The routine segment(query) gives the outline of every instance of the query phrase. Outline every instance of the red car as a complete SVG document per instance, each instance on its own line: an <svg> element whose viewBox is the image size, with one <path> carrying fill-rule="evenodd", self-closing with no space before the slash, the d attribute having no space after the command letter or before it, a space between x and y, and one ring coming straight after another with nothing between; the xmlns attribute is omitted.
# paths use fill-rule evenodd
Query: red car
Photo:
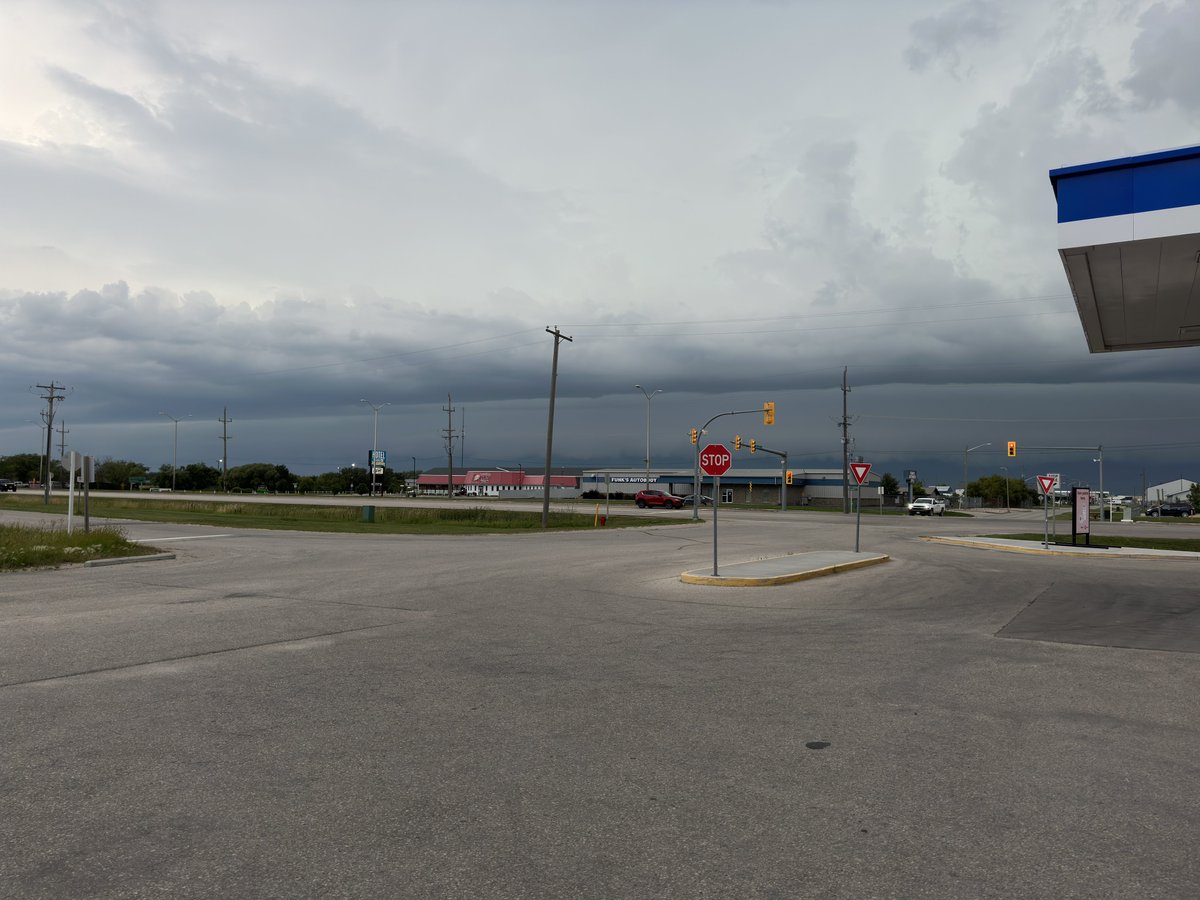
<svg viewBox="0 0 1200 900"><path fill-rule="evenodd" d="M654 507L680 509L683 505L683 498L657 490L643 490L636 493L635 503L638 508Z"/></svg>

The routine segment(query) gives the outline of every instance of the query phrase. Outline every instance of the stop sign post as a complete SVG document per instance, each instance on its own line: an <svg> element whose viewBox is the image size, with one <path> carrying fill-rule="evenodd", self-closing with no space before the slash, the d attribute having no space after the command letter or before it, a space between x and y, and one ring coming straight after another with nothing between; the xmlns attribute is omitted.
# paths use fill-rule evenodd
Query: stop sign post
<svg viewBox="0 0 1200 900"><path fill-rule="evenodd" d="M708 444L700 451L698 460L700 470L705 474L713 477L713 573L714 577L718 575L718 550L717 533L718 511L720 503L720 476L726 473L732 465L732 454L724 444ZM699 504L699 496L695 502Z"/></svg>

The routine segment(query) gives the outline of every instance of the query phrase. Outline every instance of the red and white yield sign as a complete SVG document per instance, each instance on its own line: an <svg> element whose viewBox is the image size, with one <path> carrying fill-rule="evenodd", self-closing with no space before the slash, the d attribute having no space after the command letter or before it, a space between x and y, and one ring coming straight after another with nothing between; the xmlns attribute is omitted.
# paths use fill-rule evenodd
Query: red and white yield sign
<svg viewBox="0 0 1200 900"><path fill-rule="evenodd" d="M850 464L851 471L859 487L864 483L871 468L871 463L856 462Z"/></svg>
<svg viewBox="0 0 1200 900"><path fill-rule="evenodd" d="M1037 478L1042 495L1048 495L1053 492L1056 480L1054 475L1039 475Z"/></svg>
<svg viewBox="0 0 1200 900"><path fill-rule="evenodd" d="M729 450L722 444L709 444L702 449L699 456L699 465L702 472L707 475L714 476L720 476L724 474L730 469L732 462L732 456Z"/></svg>

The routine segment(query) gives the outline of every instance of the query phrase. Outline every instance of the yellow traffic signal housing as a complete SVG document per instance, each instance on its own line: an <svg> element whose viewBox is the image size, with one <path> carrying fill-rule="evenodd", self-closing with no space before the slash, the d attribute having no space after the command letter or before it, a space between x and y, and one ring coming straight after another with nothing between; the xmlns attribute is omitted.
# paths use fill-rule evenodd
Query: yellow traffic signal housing
<svg viewBox="0 0 1200 900"><path fill-rule="evenodd" d="M775 404L772 400L764 403L763 409L764 425L774 425L775 421Z"/></svg>
<svg viewBox="0 0 1200 900"><path fill-rule="evenodd" d="M742 446L742 439L740 435L735 435L735 449L740 450Z"/></svg>
<svg viewBox="0 0 1200 900"><path fill-rule="evenodd" d="M752 454L756 452L757 446L757 440L752 438L750 441L750 451Z"/></svg>
<svg viewBox="0 0 1200 900"><path fill-rule="evenodd" d="M692 428L690 434L691 442L694 446L698 441L698 432L696 428Z"/></svg>
<svg viewBox="0 0 1200 900"><path fill-rule="evenodd" d="M1015 457L1017 454L1017 441L1007 441L1007 453L1008 457Z"/></svg>
<svg viewBox="0 0 1200 900"><path fill-rule="evenodd" d="M785 483L789 486L793 484L793 470L787 470L785 474Z"/></svg>

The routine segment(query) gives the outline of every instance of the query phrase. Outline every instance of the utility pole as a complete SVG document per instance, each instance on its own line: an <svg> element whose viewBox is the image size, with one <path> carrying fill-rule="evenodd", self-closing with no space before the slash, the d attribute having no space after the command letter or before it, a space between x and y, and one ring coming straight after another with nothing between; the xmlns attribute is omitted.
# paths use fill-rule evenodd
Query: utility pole
<svg viewBox="0 0 1200 900"><path fill-rule="evenodd" d="M223 446L222 457L222 493L227 492L228 454L227 449L228 440L232 439L228 434L228 426L233 420L228 417L227 411L227 407L223 407L223 416L218 420L223 425L222 442Z"/></svg>
<svg viewBox="0 0 1200 900"><path fill-rule="evenodd" d="M465 407L460 408L459 452L459 467L465 475Z"/></svg>
<svg viewBox="0 0 1200 900"><path fill-rule="evenodd" d="M549 520L549 510L551 486L552 448L559 346L563 340L573 343L573 338L562 334L556 325L553 329L546 327L546 332L554 336L554 342L552 362L552 372L550 388L546 459L543 480L543 501L542 524L543 529L548 528Z"/></svg>
<svg viewBox="0 0 1200 900"><path fill-rule="evenodd" d="M444 433L448 458L448 498L453 500L454 494L453 478L454 474L454 443L456 435L453 425L453 417L454 409L451 396L448 392L448 406L443 408L448 417L448 425Z"/></svg>
<svg viewBox="0 0 1200 900"><path fill-rule="evenodd" d="M60 439L60 458L63 458L65 454L65 436L70 433L65 424L65 421L60 423L59 431Z"/></svg>
<svg viewBox="0 0 1200 900"><path fill-rule="evenodd" d="M847 376L847 367L844 367L841 389L843 393L843 412L840 424L842 432L842 456L843 512L847 515L850 511L849 488L848 484L849 474L849 463L850 447L848 431L850 422L848 415L848 395L851 390L848 385Z"/></svg>
<svg viewBox="0 0 1200 900"><path fill-rule="evenodd" d="M36 387L45 391L41 398L47 402L47 409L44 415L46 423L46 451L45 478L43 487L44 505L48 506L50 498L52 477L51 462L53 434L54 406L55 402L65 399L65 386L57 384L52 380L50 385L36 385Z"/></svg>

